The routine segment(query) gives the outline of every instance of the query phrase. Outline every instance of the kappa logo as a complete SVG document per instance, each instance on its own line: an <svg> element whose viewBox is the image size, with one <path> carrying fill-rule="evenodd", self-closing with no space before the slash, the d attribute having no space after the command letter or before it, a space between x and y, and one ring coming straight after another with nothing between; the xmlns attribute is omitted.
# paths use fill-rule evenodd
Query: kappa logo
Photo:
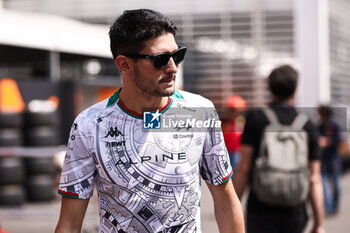
<svg viewBox="0 0 350 233"><path fill-rule="evenodd" d="M145 112L143 114L143 128L146 129L160 129L161 127L161 112L160 114L158 109L155 113L155 111Z"/></svg>
<svg viewBox="0 0 350 233"><path fill-rule="evenodd" d="M124 136L124 134L118 130L118 128L116 127L112 128L114 127L110 127L110 129L106 136L105 137L105 138L109 137L109 136L114 138L115 137L120 136L118 135Z"/></svg>

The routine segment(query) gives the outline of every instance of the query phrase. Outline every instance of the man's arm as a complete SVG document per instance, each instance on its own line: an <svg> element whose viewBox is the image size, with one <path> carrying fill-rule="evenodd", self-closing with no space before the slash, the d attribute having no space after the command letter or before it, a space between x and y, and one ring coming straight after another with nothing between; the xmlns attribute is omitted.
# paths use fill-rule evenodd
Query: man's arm
<svg viewBox="0 0 350 233"><path fill-rule="evenodd" d="M56 227L55 233L80 233L81 231L82 224L85 214L89 201L89 199L75 199L62 196L62 198L60 216L58 223Z"/></svg>
<svg viewBox="0 0 350 233"><path fill-rule="evenodd" d="M216 220L219 228L220 233L244 233L245 229L242 209L241 204L235 192L231 179L223 184L217 185L211 185L207 183L209 189L213 198L214 204L214 208Z"/></svg>
<svg viewBox="0 0 350 233"><path fill-rule="evenodd" d="M243 194L245 188L248 182L251 167L251 163L253 155L253 147L249 145L245 144L241 144L240 154L241 152L240 160L237 166L236 173L235 171L234 185L238 198L242 199L241 198Z"/></svg>
<svg viewBox="0 0 350 233"><path fill-rule="evenodd" d="M310 162L310 181L311 185L310 194L311 203L313 211L314 217L314 227L312 233L324 233L325 231L323 224L324 204L323 194L322 179L320 171L321 166L321 162L319 160L315 160Z"/></svg>

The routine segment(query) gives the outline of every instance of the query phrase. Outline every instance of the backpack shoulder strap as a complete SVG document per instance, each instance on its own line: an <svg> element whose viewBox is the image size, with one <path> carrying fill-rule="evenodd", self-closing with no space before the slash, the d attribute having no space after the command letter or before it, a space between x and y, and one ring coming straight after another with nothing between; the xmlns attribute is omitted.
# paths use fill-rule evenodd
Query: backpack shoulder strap
<svg viewBox="0 0 350 233"><path fill-rule="evenodd" d="M296 118L294 120L292 124L292 128L298 130L302 130L305 125L306 124L308 120L308 116L305 114L301 113L299 114L298 114Z"/></svg>
<svg viewBox="0 0 350 233"><path fill-rule="evenodd" d="M270 107L266 107L268 108L264 108L263 111L263 112L267 118L270 124L280 124L276 114L275 113Z"/></svg>

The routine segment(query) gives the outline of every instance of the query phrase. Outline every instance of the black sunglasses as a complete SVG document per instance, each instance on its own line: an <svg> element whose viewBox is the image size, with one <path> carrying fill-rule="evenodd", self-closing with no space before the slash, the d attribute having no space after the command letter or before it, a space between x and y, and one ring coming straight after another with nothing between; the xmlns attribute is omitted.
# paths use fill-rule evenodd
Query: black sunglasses
<svg viewBox="0 0 350 233"><path fill-rule="evenodd" d="M136 53L131 53L127 52L123 54L121 55L123 55L130 58L153 59L154 67L157 69L163 69L168 63L170 58L172 57L176 65L183 61L187 48L181 45L178 49L171 53L161 53L153 55L149 55Z"/></svg>

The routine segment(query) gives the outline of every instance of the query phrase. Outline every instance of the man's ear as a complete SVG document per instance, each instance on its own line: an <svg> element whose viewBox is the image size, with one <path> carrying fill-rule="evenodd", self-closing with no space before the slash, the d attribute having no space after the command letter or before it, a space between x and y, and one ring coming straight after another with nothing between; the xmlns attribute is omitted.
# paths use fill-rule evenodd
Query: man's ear
<svg viewBox="0 0 350 233"><path fill-rule="evenodd" d="M116 57L115 62L116 66L118 67L121 72L128 73L132 72L133 69L132 68L134 64L133 63L132 59L125 57L127 56L120 55Z"/></svg>

